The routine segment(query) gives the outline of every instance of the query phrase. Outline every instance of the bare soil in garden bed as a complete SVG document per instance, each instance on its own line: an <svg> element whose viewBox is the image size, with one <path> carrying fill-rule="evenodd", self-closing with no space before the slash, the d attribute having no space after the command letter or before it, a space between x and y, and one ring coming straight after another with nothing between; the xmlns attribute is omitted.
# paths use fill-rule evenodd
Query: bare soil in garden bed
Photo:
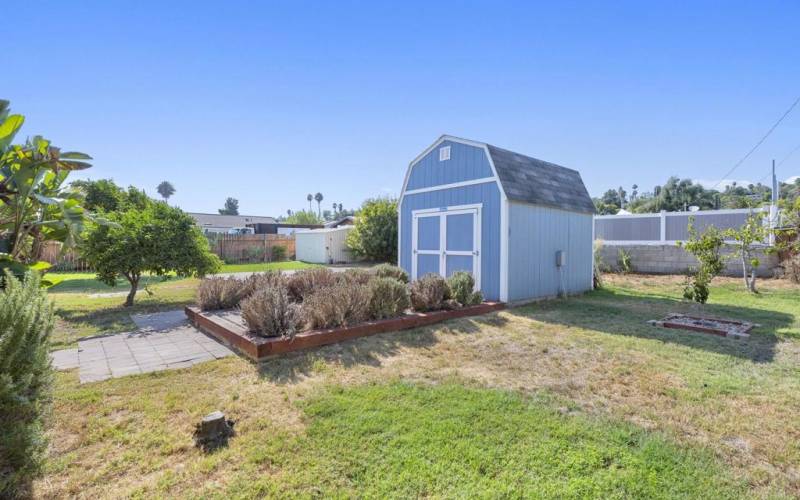
<svg viewBox="0 0 800 500"><path fill-rule="evenodd" d="M648 323L664 328L688 330L738 339L745 339L750 337L749 333L757 324L741 321L717 318L692 316L684 314L673 313L660 320L653 320Z"/></svg>
<svg viewBox="0 0 800 500"><path fill-rule="evenodd" d="M505 303L485 302L480 304L452 310L408 313L399 317L381 320L370 321L354 325L337 328L313 330L298 333L294 338L278 337L260 337L249 332L238 310L210 311L203 311L194 306L187 306L185 310L190 322L199 329L233 347L252 360L257 361L276 355L335 343L360 337L430 325L451 319L485 314L505 308Z"/></svg>

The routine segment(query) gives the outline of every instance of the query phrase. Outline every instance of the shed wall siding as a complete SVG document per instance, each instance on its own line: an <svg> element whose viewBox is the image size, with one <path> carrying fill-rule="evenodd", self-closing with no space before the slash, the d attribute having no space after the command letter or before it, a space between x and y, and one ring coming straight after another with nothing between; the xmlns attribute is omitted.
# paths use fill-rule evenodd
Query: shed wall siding
<svg viewBox="0 0 800 500"><path fill-rule="evenodd" d="M566 293L578 293L592 288L592 234L593 216L533 205L511 202L509 208L509 301L514 302L558 295L561 278ZM556 253L559 249L566 251L566 264L560 278L556 260Z"/></svg>
<svg viewBox="0 0 800 500"><path fill-rule="evenodd" d="M412 190L488 177L492 177L493 173L484 149L473 146L448 141L444 141L440 146L435 148L414 165L408 179L407 190ZM450 146L450 159L445 161L439 161L439 148Z"/></svg>
<svg viewBox="0 0 800 500"><path fill-rule="evenodd" d="M496 183L488 183L407 195L403 197L400 209L400 266L410 274L412 258L412 212L416 210L482 203L481 220L481 290L487 300L500 300L500 206L501 200L499 188ZM434 152L438 162L438 152Z"/></svg>
<svg viewBox="0 0 800 500"><path fill-rule="evenodd" d="M313 263L326 263L325 236L323 233L306 232L299 232L295 234L296 244L296 258L301 261Z"/></svg>

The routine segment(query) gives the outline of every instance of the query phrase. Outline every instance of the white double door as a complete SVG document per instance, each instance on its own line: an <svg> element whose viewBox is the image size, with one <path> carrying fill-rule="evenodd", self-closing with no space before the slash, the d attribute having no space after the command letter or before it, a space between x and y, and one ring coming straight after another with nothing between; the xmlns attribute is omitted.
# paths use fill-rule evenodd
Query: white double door
<svg viewBox="0 0 800 500"><path fill-rule="evenodd" d="M471 273L476 283L476 289L480 290L480 205L473 205L431 210L413 211L412 246L412 280L432 272L447 278L459 270Z"/></svg>

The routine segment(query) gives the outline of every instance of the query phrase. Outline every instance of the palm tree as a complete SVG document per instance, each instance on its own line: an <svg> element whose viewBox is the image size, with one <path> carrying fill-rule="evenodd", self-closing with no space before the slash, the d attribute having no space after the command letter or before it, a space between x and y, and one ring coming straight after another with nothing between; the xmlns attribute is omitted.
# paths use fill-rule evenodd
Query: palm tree
<svg viewBox="0 0 800 500"><path fill-rule="evenodd" d="M164 198L165 202L168 202L168 198L174 194L176 190L172 184L168 181L162 181L157 187L157 192Z"/></svg>
<svg viewBox="0 0 800 500"><path fill-rule="evenodd" d="M321 217L321 202L323 199L323 195L319 192L318 191L314 197L318 204L318 216Z"/></svg>
<svg viewBox="0 0 800 500"><path fill-rule="evenodd" d="M307 196L307 200L309 203L309 212L312 211L312 202L314 198L315 197L311 194L308 194Z"/></svg>
<svg viewBox="0 0 800 500"><path fill-rule="evenodd" d="M338 205L338 211L341 213L343 210L343 206L340 202Z"/></svg>

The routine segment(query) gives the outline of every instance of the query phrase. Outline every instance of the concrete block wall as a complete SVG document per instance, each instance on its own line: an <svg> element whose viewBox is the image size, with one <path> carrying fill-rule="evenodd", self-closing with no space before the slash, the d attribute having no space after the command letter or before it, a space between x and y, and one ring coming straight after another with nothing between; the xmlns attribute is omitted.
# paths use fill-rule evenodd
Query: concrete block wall
<svg viewBox="0 0 800 500"><path fill-rule="evenodd" d="M682 248L674 244L656 245L612 245L604 244L600 250L601 258L607 269L618 271L618 255L620 248L629 254L634 272L649 274L684 274L692 267L698 265L695 257ZM742 272L741 259L732 255L734 249L727 245L723 250L723 256L727 257L725 261L726 267L722 274L729 276L741 276ZM759 255L760 265L757 272L760 277L773 277L774 269L780 264L777 255L766 255L760 251Z"/></svg>

